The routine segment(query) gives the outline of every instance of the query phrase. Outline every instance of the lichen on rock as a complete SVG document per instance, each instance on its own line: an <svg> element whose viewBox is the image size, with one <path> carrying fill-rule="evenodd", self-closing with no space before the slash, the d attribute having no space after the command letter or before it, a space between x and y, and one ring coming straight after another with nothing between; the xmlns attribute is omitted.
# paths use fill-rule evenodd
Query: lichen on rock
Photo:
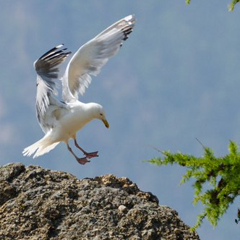
<svg viewBox="0 0 240 240"><path fill-rule="evenodd" d="M120 178L110 175L80 180L68 173L48 170L35 166L26 167L22 164L10 164L0 168L0 239L25 239L49 239L53 240L68 239L85 239L104 240L111 239L154 240L158 239L185 240L185 239L198 240L199 238L197 234L190 231L190 229L180 218L175 210L159 205L158 198L151 193L142 191L131 181L127 178Z"/></svg>

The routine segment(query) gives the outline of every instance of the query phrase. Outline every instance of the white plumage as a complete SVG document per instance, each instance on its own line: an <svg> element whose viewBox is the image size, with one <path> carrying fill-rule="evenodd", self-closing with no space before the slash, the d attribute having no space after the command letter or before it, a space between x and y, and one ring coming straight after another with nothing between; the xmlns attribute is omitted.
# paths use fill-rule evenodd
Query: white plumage
<svg viewBox="0 0 240 240"><path fill-rule="evenodd" d="M35 69L37 73L37 88L36 105L37 117L40 125L45 134L43 138L23 150L23 156L29 156L33 155L33 158L40 156L52 150L61 142L65 142L69 150L80 164L84 164L90 161L91 158L98 157L98 152L93 152L89 153L83 150L78 144L76 138L76 133L93 120L98 119L102 121L107 128L109 127L104 109L100 104L94 103L83 103L78 100L78 94L83 94L91 82L91 76L96 76L111 57L116 55L123 43L132 31L135 23L135 16L129 15L110 26L91 40L78 49L69 62L62 78L62 97L63 101L58 100L57 95L56 82L58 78L59 66L71 54L63 45L59 45L50 50L40 57L34 64ZM68 143L70 139L73 139L76 147L82 151L86 157L80 158L73 152Z"/></svg>

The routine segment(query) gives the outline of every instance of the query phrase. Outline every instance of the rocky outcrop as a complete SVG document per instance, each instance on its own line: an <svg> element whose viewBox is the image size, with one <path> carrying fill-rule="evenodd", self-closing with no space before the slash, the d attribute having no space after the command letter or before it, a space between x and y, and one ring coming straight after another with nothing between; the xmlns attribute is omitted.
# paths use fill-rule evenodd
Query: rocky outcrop
<svg viewBox="0 0 240 240"><path fill-rule="evenodd" d="M88 239L100 240L109 239L113 240L128 239L137 240L143 239L162 240L199 239L198 235L191 232L188 226L184 224L179 217L177 212L167 207L159 206L157 197L150 193L141 191L136 185L126 178L118 178L112 175L80 180L68 173L52 171L35 166L26 167L21 164L11 164L0 168L0 239L25 239L23 240L46 239L56 240L64 239L68 240L75 239Z"/></svg>

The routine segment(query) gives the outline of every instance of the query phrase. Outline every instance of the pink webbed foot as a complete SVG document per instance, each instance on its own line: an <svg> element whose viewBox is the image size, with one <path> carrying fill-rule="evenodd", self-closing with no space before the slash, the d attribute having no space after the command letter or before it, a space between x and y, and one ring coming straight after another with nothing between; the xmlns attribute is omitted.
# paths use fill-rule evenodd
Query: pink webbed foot
<svg viewBox="0 0 240 240"><path fill-rule="evenodd" d="M77 160L79 164L84 165L89 162L91 161L89 160L85 157L83 158L76 158L76 160Z"/></svg>
<svg viewBox="0 0 240 240"><path fill-rule="evenodd" d="M89 162L91 161L89 159L100 156L98 155L98 151L95 152L88 153L86 152L84 153L86 157L80 158L77 157L76 159L78 162L79 163L83 165L84 165Z"/></svg>
<svg viewBox="0 0 240 240"><path fill-rule="evenodd" d="M100 156L98 155L98 151L87 153L89 152L87 152L79 146L76 140L77 139L74 139L75 145L78 148L82 151L85 156L86 157L80 158L72 151L72 150L69 145L68 143L67 145L68 149L73 155L78 162L80 164L84 165L89 162L90 162L90 159L93 158Z"/></svg>
<svg viewBox="0 0 240 240"><path fill-rule="evenodd" d="M98 152L99 151L89 153L85 152L84 155L85 155L87 159L96 158L94 157L99 157Z"/></svg>

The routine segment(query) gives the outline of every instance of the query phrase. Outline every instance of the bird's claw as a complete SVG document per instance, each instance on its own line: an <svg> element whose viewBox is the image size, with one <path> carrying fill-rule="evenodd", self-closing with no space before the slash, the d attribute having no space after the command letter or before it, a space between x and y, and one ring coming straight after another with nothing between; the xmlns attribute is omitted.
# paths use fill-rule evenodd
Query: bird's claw
<svg viewBox="0 0 240 240"><path fill-rule="evenodd" d="M84 153L85 157L81 158L77 158L78 163L82 165L84 165L89 162L91 161L89 159L100 156L98 155L98 151L95 152L87 153L88 152Z"/></svg>
<svg viewBox="0 0 240 240"><path fill-rule="evenodd" d="M99 157L98 152L99 151L88 153L87 152L83 154L85 155L87 159L90 159L95 157Z"/></svg>
<svg viewBox="0 0 240 240"><path fill-rule="evenodd" d="M85 157L83 158L79 158L75 159L77 160L79 164L84 165L89 162L91 161L89 160Z"/></svg>

